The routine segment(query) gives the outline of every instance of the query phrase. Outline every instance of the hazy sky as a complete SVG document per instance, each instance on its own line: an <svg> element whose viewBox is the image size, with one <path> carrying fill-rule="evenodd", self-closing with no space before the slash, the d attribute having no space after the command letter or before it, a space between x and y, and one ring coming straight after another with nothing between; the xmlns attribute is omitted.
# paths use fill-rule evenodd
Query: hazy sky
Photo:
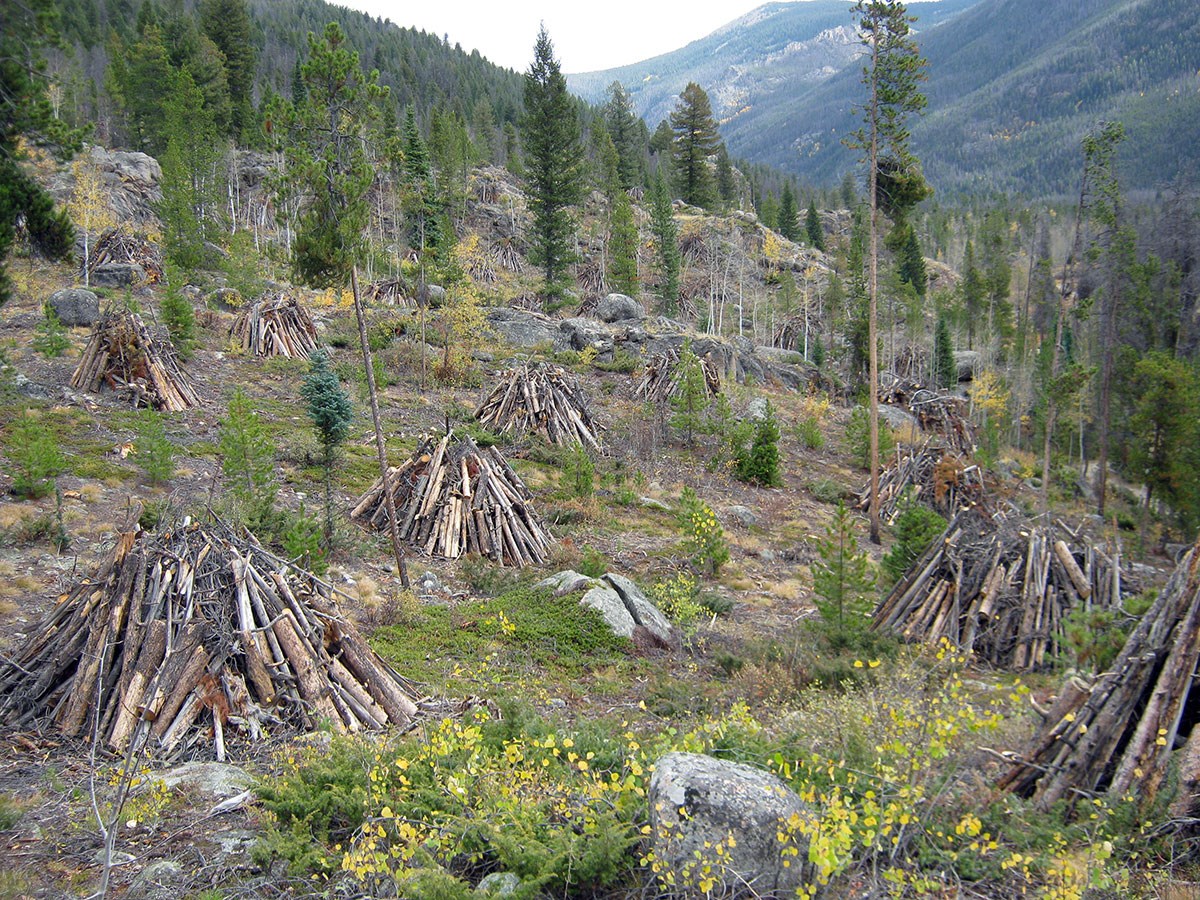
<svg viewBox="0 0 1200 900"><path fill-rule="evenodd" d="M465 51L476 50L495 63L522 71L529 67L540 21L544 21L565 73L604 69L635 62L678 48L709 33L762 4L768 0L564 0L426 0L420 3L403 0L332 0L337 3L389 19L402 27L416 27L440 36L448 34L451 44L460 43Z"/></svg>

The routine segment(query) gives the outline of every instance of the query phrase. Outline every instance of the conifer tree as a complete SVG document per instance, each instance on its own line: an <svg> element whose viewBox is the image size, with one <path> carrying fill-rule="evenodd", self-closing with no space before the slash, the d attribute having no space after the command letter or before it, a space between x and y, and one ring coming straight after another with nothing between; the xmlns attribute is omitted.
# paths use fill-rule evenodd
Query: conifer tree
<svg viewBox="0 0 1200 900"><path fill-rule="evenodd" d="M936 321L932 356L933 360L933 379L936 387L944 389L954 387L957 382L957 367L954 359L949 329L945 314L939 313Z"/></svg>
<svg viewBox="0 0 1200 900"><path fill-rule="evenodd" d="M273 445L249 398L239 386L230 399L226 418L221 421L219 432L219 450L227 489L234 503L234 512L253 529L270 532L275 527L276 469Z"/></svg>
<svg viewBox="0 0 1200 900"><path fill-rule="evenodd" d="M715 203L717 194L714 176L709 167L708 158L719 150L721 143L708 95L697 83L690 82L681 94L675 108L670 115L670 127L673 133L672 154L678 191L682 199L690 205L709 208Z"/></svg>
<svg viewBox="0 0 1200 900"><path fill-rule="evenodd" d="M223 55L231 104L231 111L229 136L240 142L248 134L254 122L253 93L257 48L253 33L253 26L246 0L203 0L200 7L200 20L205 33Z"/></svg>
<svg viewBox="0 0 1200 900"><path fill-rule="evenodd" d="M334 531L332 491L332 482L338 448L348 437L353 418L353 409L350 398L330 366L327 352L319 351L310 356L310 370L303 379L300 392L322 448L322 467L324 471L325 491L325 550L329 551Z"/></svg>
<svg viewBox="0 0 1200 900"><path fill-rule="evenodd" d="M3 25L0 29L0 306L8 300L11 289L5 266L6 259L16 233L16 222L22 221L32 249L50 258L65 258L74 244L74 229L65 213L55 209L53 199L20 165L23 138L36 145L51 147L68 157L79 147L79 135L71 132L54 116L46 95L45 61L41 50L53 39L57 12L53 0L27 0L19 4L5 4L3 12Z"/></svg>
<svg viewBox="0 0 1200 900"><path fill-rule="evenodd" d="M583 188L583 158L578 117L548 35L543 25L539 32L534 51L534 59L525 77L524 114L522 121L522 138L526 184L533 221L531 259L542 268L547 295L556 299L564 290L563 282L573 255L571 244L576 226L570 208L581 199Z"/></svg>
<svg viewBox="0 0 1200 900"><path fill-rule="evenodd" d="M610 219L609 260L608 277L610 290L635 297L639 294L638 273L638 231L629 197L625 190L618 190L614 199Z"/></svg>
<svg viewBox="0 0 1200 900"><path fill-rule="evenodd" d="M904 242L900 249L900 254L897 267L900 280L905 283L911 284L921 299L926 296L928 285L928 278L925 260L915 228L909 223L905 223L904 232Z"/></svg>
<svg viewBox="0 0 1200 900"><path fill-rule="evenodd" d="M776 486L782 483L778 445L780 434L779 426L772 405L768 402L763 416L755 423L753 440L748 453L737 461L737 475L739 479L764 487Z"/></svg>
<svg viewBox="0 0 1200 900"><path fill-rule="evenodd" d="M825 253L826 248L823 231L814 198L808 206L805 218L805 229L807 241L811 247Z"/></svg>
<svg viewBox="0 0 1200 900"><path fill-rule="evenodd" d="M672 202L666 182L661 169L656 173L651 192L651 217L650 226L654 237L658 280L657 293L666 315L671 316L676 313L679 291L679 276L681 263L676 225L674 220Z"/></svg>
<svg viewBox="0 0 1200 900"><path fill-rule="evenodd" d="M866 629L873 606L872 595L876 578L869 557L856 546L854 518L840 499L835 515L826 529L825 537L817 542L819 558L811 566L815 594L814 601L827 629L829 639L839 648L851 645Z"/></svg>
<svg viewBox="0 0 1200 900"><path fill-rule="evenodd" d="M785 182L780 200L778 216L778 231L781 236L792 242L798 242L800 237L800 227L798 219L798 210L795 195L789 182Z"/></svg>
<svg viewBox="0 0 1200 900"><path fill-rule="evenodd" d="M182 272L172 266L167 266L166 289L161 305L160 313L174 347L181 359L186 360L191 358L196 343L195 332L195 315L193 307L181 291L183 276Z"/></svg>
<svg viewBox="0 0 1200 900"><path fill-rule="evenodd" d="M614 81L608 88L608 100L604 108L604 122L617 154L619 175L621 187L628 190L642 183L645 176L642 133L644 128L634 111L631 98L619 81Z"/></svg>
<svg viewBox="0 0 1200 900"><path fill-rule="evenodd" d="M879 211L895 220L930 193L918 161L909 150L906 117L923 109L927 101L917 87L924 76L925 63L910 34L911 18L900 0L859 0L853 9L867 54L867 63L862 74L868 97L861 109L864 125L847 140L848 146L862 151L867 166L869 217L868 333L871 466L870 509L870 538L875 544L882 542L879 516L878 355L877 340Z"/></svg>
<svg viewBox="0 0 1200 900"><path fill-rule="evenodd" d="M983 316L986 296L986 288L982 273L976 264L973 242L968 239L965 249L962 277L959 287L963 311L967 326L967 349L974 349L974 340L977 324Z"/></svg>
<svg viewBox="0 0 1200 900"><path fill-rule="evenodd" d="M671 419L671 425L684 433L685 445L690 449L695 446L695 434L704 426L703 414L708 405L708 397L707 386L701 362L692 349L691 340L685 338L679 357L677 368L678 388L671 401L674 412Z"/></svg>
<svg viewBox="0 0 1200 900"><path fill-rule="evenodd" d="M719 198L723 207L728 208L737 200L736 182L733 167L726 147L722 144L717 155L716 168L717 190Z"/></svg>

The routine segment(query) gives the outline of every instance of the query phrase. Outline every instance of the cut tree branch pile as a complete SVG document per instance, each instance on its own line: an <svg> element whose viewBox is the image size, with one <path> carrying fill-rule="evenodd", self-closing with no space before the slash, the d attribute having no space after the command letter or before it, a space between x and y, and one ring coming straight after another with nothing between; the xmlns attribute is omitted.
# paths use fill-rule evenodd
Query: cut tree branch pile
<svg viewBox="0 0 1200 900"><path fill-rule="evenodd" d="M495 446L482 451L469 437L456 438L450 433L440 439L428 438L409 460L388 470L401 539L428 555L454 559L473 552L506 566L521 566L544 563L553 540L530 506L531 493ZM380 530L388 525L383 483L380 478L360 499L350 516L355 520Z"/></svg>
<svg viewBox="0 0 1200 900"><path fill-rule="evenodd" d="M1170 812L1178 816L1195 816L1200 808L1200 730L1194 727L1200 714L1195 678L1200 652L1200 551L1197 545L1184 557L1151 607L1128 638L1115 663L1091 685L1076 677L1068 680L1040 731L1020 760L999 782L999 787L1036 800L1044 808L1062 799L1074 801L1106 792L1117 799L1136 792L1140 802L1151 803L1174 762L1178 765L1179 789Z"/></svg>
<svg viewBox="0 0 1200 900"><path fill-rule="evenodd" d="M150 406L158 410L181 411L199 405L200 401L188 375L181 367L173 346L168 338L153 335L138 315L129 311L109 309L97 321L70 383L75 388L98 393L105 385L132 400L135 406Z"/></svg>
<svg viewBox="0 0 1200 900"><path fill-rule="evenodd" d="M259 357L307 358L318 346L317 330L310 316L296 298L281 293L258 300L238 316L230 330L231 339L244 351Z"/></svg>
<svg viewBox="0 0 1200 900"><path fill-rule="evenodd" d="M954 452L933 447L928 441L924 447L910 451L902 450L888 460L880 476L879 491L880 516L889 524L894 520L905 493L910 491L913 499L928 505L944 516L949 517L959 510L972 506L987 506L982 473L977 465L967 463ZM857 508L864 511L868 509L870 498L870 487L868 483L858 495Z"/></svg>
<svg viewBox="0 0 1200 900"><path fill-rule="evenodd" d="M598 450L598 428L591 417L586 399L577 381L560 366L526 364L500 374L495 388L475 412L475 417L483 427L500 434L541 432L554 445L567 446L577 443Z"/></svg>
<svg viewBox="0 0 1200 900"><path fill-rule="evenodd" d="M937 644L943 637L962 649L973 653L978 661L1009 670L1024 671L1037 670L1055 659L1063 639L1065 619L1076 606L1105 609L1119 607L1123 588L1119 548L1107 551L1091 545L1081 552L1072 551L1053 526L1048 527L997 521L974 508L960 512L875 610L873 629L894 632L907 639Z"/></svg>
<svg viewBox="0 0 1200 900"><path fill-rule="evenodd" d="M160 534L123 533L109 561L67 595L15 659L0 666L0 717L17 728L46 719L68 737L94 733L112 752L124 752L140 721L149 722L149 752L165 758L209 748L221 759L231 737L249 741L327 726L341 732L372 730L409 721L418 711L406 682L383 662L339 613L330 585L270 554L255 542L220 524L202 526L185 522Z"/></svg>
<svg viewBox="0 0 1200 900"><path fill-rule="evenodd" d="M642 375L633 392L633 398L660 403L666 403L679 392L682 375L679 364L679 351L674 349L670 349L665 352L654 356L645 364ZM716 367L706 358L700 356L699 360L703 372L707 391L712 396L717 396L721 389L720 375Z"/></svg>
<svg viewBox="0 0 1200 900"><path fill-rule="evenodd" d="M893 377L890 383L879 390L879 402L905 408L915 416L922 431L943 437L946 448L964 456L971 456L976 448L974 429L968 418L968 401L961 396L934 391L912 380Z"/></svg>
<svg viewBox="0 0 1200 900"><path fill-rule="evenodd" d="M163 263L161 250L143 235L129 233L120 228L112 228L105 231L91 248L87 262L88 271L94 272L99 268L108 264L134 264L141 267L150 283L158 283L162 281L163 273Z"/></svg>

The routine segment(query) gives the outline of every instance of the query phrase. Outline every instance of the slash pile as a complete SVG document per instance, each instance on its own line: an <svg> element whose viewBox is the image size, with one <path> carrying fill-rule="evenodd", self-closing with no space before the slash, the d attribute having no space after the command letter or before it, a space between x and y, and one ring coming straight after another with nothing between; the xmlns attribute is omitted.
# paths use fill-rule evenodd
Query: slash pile
<svg viewBox="0 0 1200 900"><path fill-rule="evenodd" d="M181 367L175 350L168 338L154 336L137 314L123 310L109 310L97 321L70 382L72 387L98 393L105 385L130 399L136 406L147 406L166 411L181 411L199 405L200 401L188 375Z"/></svg>
<svg viewBox="0 0 1200 900"><path fill-rule="evenodd" d="M151 754L167 758L208 748L221 760L229 740L258 741L265 735L313 730L322 725L346 733L406 723L418 712L406 682L381 660L338 610L331 587L313 575L276 558L255 541L224 526L187 523L159 534L123 534L107 563L68 594L15 658L0 666L0 718L18 728L46 719L67 737L93 733L113 752L123 752L137 735L146 739Z"/></svg>
<svg viewBox="0 0 1200 900"><path fill-rule="evenodd" d="M468 436L457 439L450 433L438 440L429 437L410 459L388 471L401 539L428 555L454 559L473 552L506 566L521 566L544 563L553 540L530 506L531 493L495 446L482 451ZM381 530L389 525L382 478L368 489L351 512L352 519Z"/></svg>
<svg viewBox="0 0 1200 900"><path fill-rule="evenodd" d="M230 330L230 336L241 349L256 356L264 357L306 358L319 345L316 328L309 314L294 297L280 294L261 299L239 315Z"/></svg>
<svg viewBox="0 0 1200 900"><path fill-rule="evenodd" d="M475 412L475 417L483 427L500 434L541 432L552 444L565 446L577 443L598 450L597 427L590 415L586 399L577 382L560 366L526 364L498 375L496 386Z"/></svg>

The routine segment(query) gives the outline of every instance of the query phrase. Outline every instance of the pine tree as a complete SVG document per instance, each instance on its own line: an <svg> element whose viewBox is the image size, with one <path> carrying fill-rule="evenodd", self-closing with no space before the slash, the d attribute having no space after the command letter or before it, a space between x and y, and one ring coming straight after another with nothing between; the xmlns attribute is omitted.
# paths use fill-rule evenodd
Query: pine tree
<svg viewBox="0 0 1200 900"><path fill-rule="evenodd" d="M798 242L800 238L800 228L798 218L798 210L795 195L789 182L785 182L782 192L778 215L778 226L777 230L782 237L793 242Z"/></svg>
<svg viewBox="0 0 1200 900"><path fill-rule="evenodd" d="M345 35L336 23L330 23L320 38L309 34L307 62L300 67L307 94L284 123L284 133L280 135L288 170L300 183L300 192L308 197L293 247L292 264L299 281L319 288L344 284L356 260L364 254L370 208L366 198L376 170L368 147L379 140L379 102L388 95L387 88L378 85L378 72L363 73L357 52L348 46Z"/></svg>
<svg viewBox="0 0 1200 900"><path fill-rule="evenodd" d="M824 253L826 249L823 231L814 199L810 201L805 218L805 231L807 240L810 246Z"/></svg>
<svg viewBox="0 0 1200 900"><path fill-rule="evenodd" d="M348 438L353 418L353 409L350 398L330 366L327 352L319 351L310 356L310 370L303 379L300 391L301 398L306 402L306 410L321 444L325 486L325 549L329 551L334 531L332 491L332 481L338 447Z"/></svg>
<svg viewBox="0 0 1200 900"><path fill-rule="evenodd" d="M20 166L24 141L53 148L68 157L79 147L80 135L68 131L61 121L55 118L46 96L45 62L41 49L52 42L57 17L56 4L50 0L27 0L18 4L5 4L3 11L4 24L0 29L0 307L9 299L11 288L5 267L8 254L16 233L17 222L21 220L33 249L49 258L62 259L70 253L74 243L74 230L66 213L55 209L53 198Z"/></svg>
<svg viewBox="0 0 1200 900"><path fill-rule="evenodd" d="M945 313L939 313L936 321L932 356L933 360L933 379L936 387L944 389L953 388L957 383L957 367L953 354L950 332Z"/></svg>
<svg viewBox="0 0 1200 900"><path fill-rule="evenodd" d="M60 319L50 304L46 303L43 308L43 319L36 328L34 337L31 343L36 351L49 358L56 358L62 355L64 351L70 347L70 340Z"/></svg>
<svg viewBox="0 0 1200 900"><path fill-rule="evenodd" d="M670 126L673 134L672 153L678 192L686 203L704 208L712 208L716 199L716 184L707 159L719 150L721 142L707 93L696 83L690 82L681 94L675 108L670 115Z"/></svg>
<svg viewBox="0 0 1200 900"><path fill-rule="evenodd" d="M782 482L778 445L780 430L771 405L768 401L763 417L754 424L754 435L749 452L737 460L736 474L739 479L764 487L779 486Z"/></svg>
<svg viewBox="0 0 1200 900"><path fill-rule="evenodd" d="M570 208L581 199L583 188L583 158L578 117L548 35L544 27L539 32L534 51L534 60L525 76L524 111L522 122L522 138L526 184L533 224L531 259L542 268L547 295L556 298L562 294L567 268L573 257L571 242L575 231L575 223Z"/></svg>
<svg viewBox="0 0 1200 900"><path fill-rule="evenodd" d="M179 355L185 361L191 358L196 343L195 330L195 314L192 305L183 295L181 288L183 273L168 264L166 275L166 291L161 303L160 314L169 334L172 344Z"/></svg>
<svg viewBox="0 0 1200 900"><path fill-rule="evenodd" d="M679 291L679 277L681 262L679 249L677 228L674 220L672 202L665 179L660 169L656 174L651 193L651 217L650 226L655 241L658 284L656 292L666 315L671 316L676 314Z"/></svg>
<svg viewBox="0 0 1200 900"><path fill-rule="evenodd" d="M608 277L610 290L637 298L639 292L638 269L638 229L634 219L632 205L626 192L619 189L614 199L610 220L609 258Z"/></svg>
<svg viewBox="0 0 1200 900"><path fill-rule="evenodd" d="M928 278L925 260L916 231L910 223L905 223L905 231L904 242L901 248L897 267L899 276L902 282L912 285L919 297L924 298L927 292L928 284Z"/></svg>
<svg viewBox="0 0 1200 900"><path fill-rule="evenodd" d="M725 208L729 208L737 199L737 190L733 167L726 147L722 144L717 155L716 168L717 190L721 205Z"/></svg>
<svg viewBox="0 0 1200 900"><path fill-rule="evenodd" d="M139 410L135 427L136 435L135 449L137 461L152 485L161 485L170 480L175 474L175 448L167 434L162 414L156 410L147 408Z"/></svg>
<svg viewBox="0 0 1200 900"><path fill-rule="evenodd" d="M839 649L849 646L866 630L873 607L872 596L876 578L868 555L857 547L854 518L840 499L833 520L827 527L825 537L817 542L818 559L811 566L815 594L814 601L826 627L829 640Z"/></svg>
<svg viewBox="0 0 1200 900"><path fill-rule="evenodd" d="M974 349L974 340L977 323L981 320L984 312L984 301L986 297L986 288L982 273L976 264L973 243L968 239L965 250L962 277L959 287L961 302L967 326L967 349Z"/></svg>
<svg viewBox="0 0 1200 900"><path fill-rule="evenodd" d="M277 490L274 446L250 400L239 386L229 402L226 418L221 421L219 431L219 449L227 490L233 502L233 513L253 529L271 532L276 524L274 507Z"/></svg>
<svg viewBox="0 0 1200 900"><path fill-rule="evenodd" d="M671 426L684 432L685 446L690 449L695 446L695 435L704 425L703 415L709 400L706 381L701 362L692 349L691 339L685 339L679 355L676 372L678 387L671 401L674 412L671 418Z"/></svg>
<svg viewBox="0 0 1200 900"><path fill-rule="evenodd" d="M644 128L634 111L631 98L619 81L614 81L608 88L608 101L604 108L604 122L617 154L619 175L621 187L628 190L642 183L645 177L642 133Z"/></svg>
<svg viewBox="0 0 1200 900"><path fill-rule="evenodd" d="M868 318L869 390L871 436L870 535L872 542L881 543L879 512L879 451L877 414L879 381L877 340L879 211L895 220L930 193L918 162L908 148L909 133L904 122L909 114L921 111L927 102L917 87L924 76L925 63L910 35L911 18L900 0L859 0L853 9L867 54L867 64L863 71L863 82L869 98L862 108L863 126L846 141L849 147L863 151L868 173L869 234Z"/></svg>
<svg viewBox="0 0 1200 900"><path fill-rule="evenodd" d="M204 31L223 55L232 110L229 136L240 141L248 134L254 123L253 93L257 48L253 33L253 25L246 0L203 0L200 7L200 20Z"/></svg>

